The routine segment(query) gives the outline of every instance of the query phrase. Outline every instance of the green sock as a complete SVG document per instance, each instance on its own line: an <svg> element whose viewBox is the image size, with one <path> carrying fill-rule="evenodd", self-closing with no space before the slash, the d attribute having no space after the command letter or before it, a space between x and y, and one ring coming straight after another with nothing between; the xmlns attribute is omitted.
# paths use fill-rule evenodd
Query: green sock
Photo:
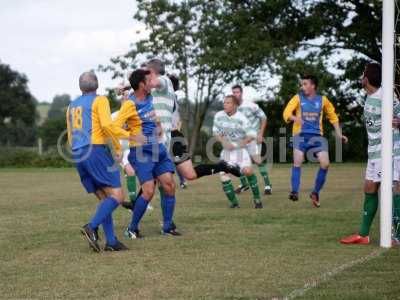
<svg viewBox="0 0 400 300"><path fill-rule="evenodd" d="M258 185L257 178L255 174L251 174L253 175L247 176L247 179L251 188L253 195L253 199L255 203L259 203L260 201L260 193Z"/></svg>
<svg viewBox="0 0 400 300"><path fill-rule="evenodd" d="M241 186L243 187L247 187L248 185L248 183L245 175L242 174L240 177Z"/></svg>
<svg viewBox="0 0 400 300"><path fill-rule="evenodd" d="M223 189L229 201L233 204L238 204L238 199L234 191L234 188L231 180L227 180L229 181L223 181L222 183Z"/></svg>
<svg viewBox="0 0 400 300"><path fill-rule="evenodd" d="M369 235L370 229L372 223L378 207L378 195L377 193L371 194L369 193L365 193L364 207L363 211L362 222L360 230L360 235L364 237Z"/></svg>
<svg viewBox="0 0 400 300"><path fill-rule="evenodd" d="M265 186L271 186L271 184L269 178L267 169L266 164L262 163L263 164L258 165L259 171L262 176L264 180Z"/></svg>
<svg viewBox="0 0 400 300"><path fill-rule="evenodd" d="M134 202L136 198L136 176L126 176L127 187L128 191L128 195L131 202Z"/></svg>

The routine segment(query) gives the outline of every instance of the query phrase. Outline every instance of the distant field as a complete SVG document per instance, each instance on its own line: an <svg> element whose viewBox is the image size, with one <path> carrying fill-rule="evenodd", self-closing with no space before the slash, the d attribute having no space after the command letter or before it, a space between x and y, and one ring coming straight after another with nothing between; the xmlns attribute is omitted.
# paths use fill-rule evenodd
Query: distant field
<svg viewBox="0 0 400 300"><path fill-rule="evenodd" d="M131 251L120 253L93 253L79 233L79 228L85 224L95 210L96 200L84 192L74 169L0 169L0 299L7 299L87 298L100 299L285 299L400 299L400 248L380 252L378 245L378 218L375 222L372 234L373 244L368 246L343 246L337 242L342 237L357 231L361 213L364 164L338 164L331 167L325 191L321 194L322 208L312 208L307 196L311 188L317 167L313 165L304 167L301 200L297 204L288 200L290 165L274 165L271 171L274 195L263 198L265 207L262 211L253 209L249 191L241 196L241 209L230 210L217 177L209 177L190 183L187 190L178 190L175 220L184 236L176 238L163 237L159 235L161 217L158 197L152 202L156 209L144 217L141 229L146 239L133 241L123 239L122 232L130 219L130 214L121 208L115 214L117 236L130 247Z"/></svg>

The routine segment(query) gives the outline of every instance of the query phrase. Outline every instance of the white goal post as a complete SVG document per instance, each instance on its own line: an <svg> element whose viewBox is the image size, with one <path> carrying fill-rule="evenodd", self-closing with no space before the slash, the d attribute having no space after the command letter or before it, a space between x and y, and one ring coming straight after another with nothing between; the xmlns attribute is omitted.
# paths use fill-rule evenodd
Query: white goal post
<svg viewBox="0 0 400 300"><path fill-rule="evenodd" d="M382 101L382 163L382 173L380 193L380 199L381 203L380 208L380 246L386 248L391 248L392 219L392 144L393 140L392 129L393 104L394 94L394 73L395 69L394 62L394 41L395 29L394 25L395 13L395 0L383 0L382 25L382 88L383 92Z"/></svg>

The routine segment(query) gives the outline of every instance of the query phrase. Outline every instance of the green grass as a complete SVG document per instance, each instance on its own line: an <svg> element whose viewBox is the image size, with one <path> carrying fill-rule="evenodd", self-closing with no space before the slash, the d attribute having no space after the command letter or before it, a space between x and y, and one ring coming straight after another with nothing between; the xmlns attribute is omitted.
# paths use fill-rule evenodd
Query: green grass
<svg viewBox="0 0 400 300"><path fill-rule="evenodd" d="M122 239L122 231L130 219L130 214L121 208L115 213L116 233L132 250L124 253L93 253L79 233L79 227L86 223L94 211L96 203L93 196L85 194L74 169L45 170L25 169L4 169L0 171L0 299L26 298L115 299L263 299L282 298L325 274L370 254L378 249L378 220L373 224L372 246L343 246L337 242L342 237L357 231L360 219L364 164L340 164L331 166L326 188L321 194L322 206L319 210L312 208L307 196L313 182L317 165L306 166L303 171L301 199L297 204L287 200L291 170L288 165L274 165L270 173L273 186L273 195L264 199L265 210L253 210L250 192L241 195L241 209L230 210L217 177L208 177L190 183L188 190L178 190L175 220L184 236L177 238L166 238L159 235L161 217L158 198L153 200L155 210L145 216L142 223L143 240L127 241ZM300 299L400 299L399 269L400 263L399 248L388 251L377 257L327 278L304 294Z"/></svg>

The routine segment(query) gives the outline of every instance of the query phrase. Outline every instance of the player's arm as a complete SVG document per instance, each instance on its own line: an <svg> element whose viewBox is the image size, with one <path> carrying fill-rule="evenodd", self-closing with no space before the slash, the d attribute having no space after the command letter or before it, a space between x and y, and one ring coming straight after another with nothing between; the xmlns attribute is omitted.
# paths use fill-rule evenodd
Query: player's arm
<svg viewBox="0 0 400 300"><path fill-rule="evenodd" d="M117 128L122 129L129 119L131 128L130 129L131 133L125 130L122 130L123 136L120 136L120 138L127 139L134 141L138 144L141 144L145 143L146 139L143 135L140 128L141 122L140 118L137 112L135 105L130 101L125 101L121 107L118 114L113 122L113 123Z"/></svg>
<svg viewBox="0 0 400 300"><path fill-rule="evenodd" d="M121 146L118 138L125 138L129 137L129 133L120 127L116 126L113 122L111 117L111 113L108 99L105 97L98 97L96 100L96 108L102 130L110 137L114 148L118 155L121 151Z"/></svg>
<svg viewBox="0 0 400 300"><path fill-rule="evenodd" d="M239 144L229 142L224 136L220 134L216 134L215 136L218 141L222 144L223 148L229 150L233 150L239 147L241 145L237 145Z"/></svg>
<svg viewBox="0 0 400 300"><path fill-rule="evenodd" d="M122 129L120 138L127 139L129 138L130 134L127 130L123 130L124 125L128 122L126 121L132 117L133 117L137 116L138 119L136 108L134 106L130 101L125 101L122 105L118 113L113 122L114 126L120 129Z"/></svg>
<svg viewBox="0 0 400 300"><path fill-rule="evenodd" d="M71 147L72 145L72 136L70 120L69 115L69 105L66 112L67 134L68 138L68 143Z"/></svg>
<svg viewBox="0 0 400 300"><path fill-rule="evenodd" d="M161 123L158 117L157 117L155 122L156 124L157 135L160 140L163 136L163 130L161 124Z"/></svg>
<svg viewBox="0 0 400 300"><path fill-rule="evenodd" d="M256 116L260 121L260 125L259 132L258 130L256 141L257 139L257 143L261 143L262 142L264 138L264 134L267 126L267 117L262 109L256 104L255 103L255 108L254 113Z"/></svg>
<svg viewBox="0 0 400 300"><path fill-rule="evenodd" d="M301 117L294 115L294 113L298 108L299 110L300 100L298 95L295 95L288 103L285 108L283 114L283 118L286 123L295 122L293 123L303 124Z"/></svg>
<svg viewBox="0 0 400 300"><path fill-rule="evenodd" d="M327 117L329 121L332 125L334 128L336 136L341 139L346 143L348 142L348 138L342 134L342 131L339 124L339 119L335 111L335 109L332 103L325 97L323 97L323 110Z"/></svg>

